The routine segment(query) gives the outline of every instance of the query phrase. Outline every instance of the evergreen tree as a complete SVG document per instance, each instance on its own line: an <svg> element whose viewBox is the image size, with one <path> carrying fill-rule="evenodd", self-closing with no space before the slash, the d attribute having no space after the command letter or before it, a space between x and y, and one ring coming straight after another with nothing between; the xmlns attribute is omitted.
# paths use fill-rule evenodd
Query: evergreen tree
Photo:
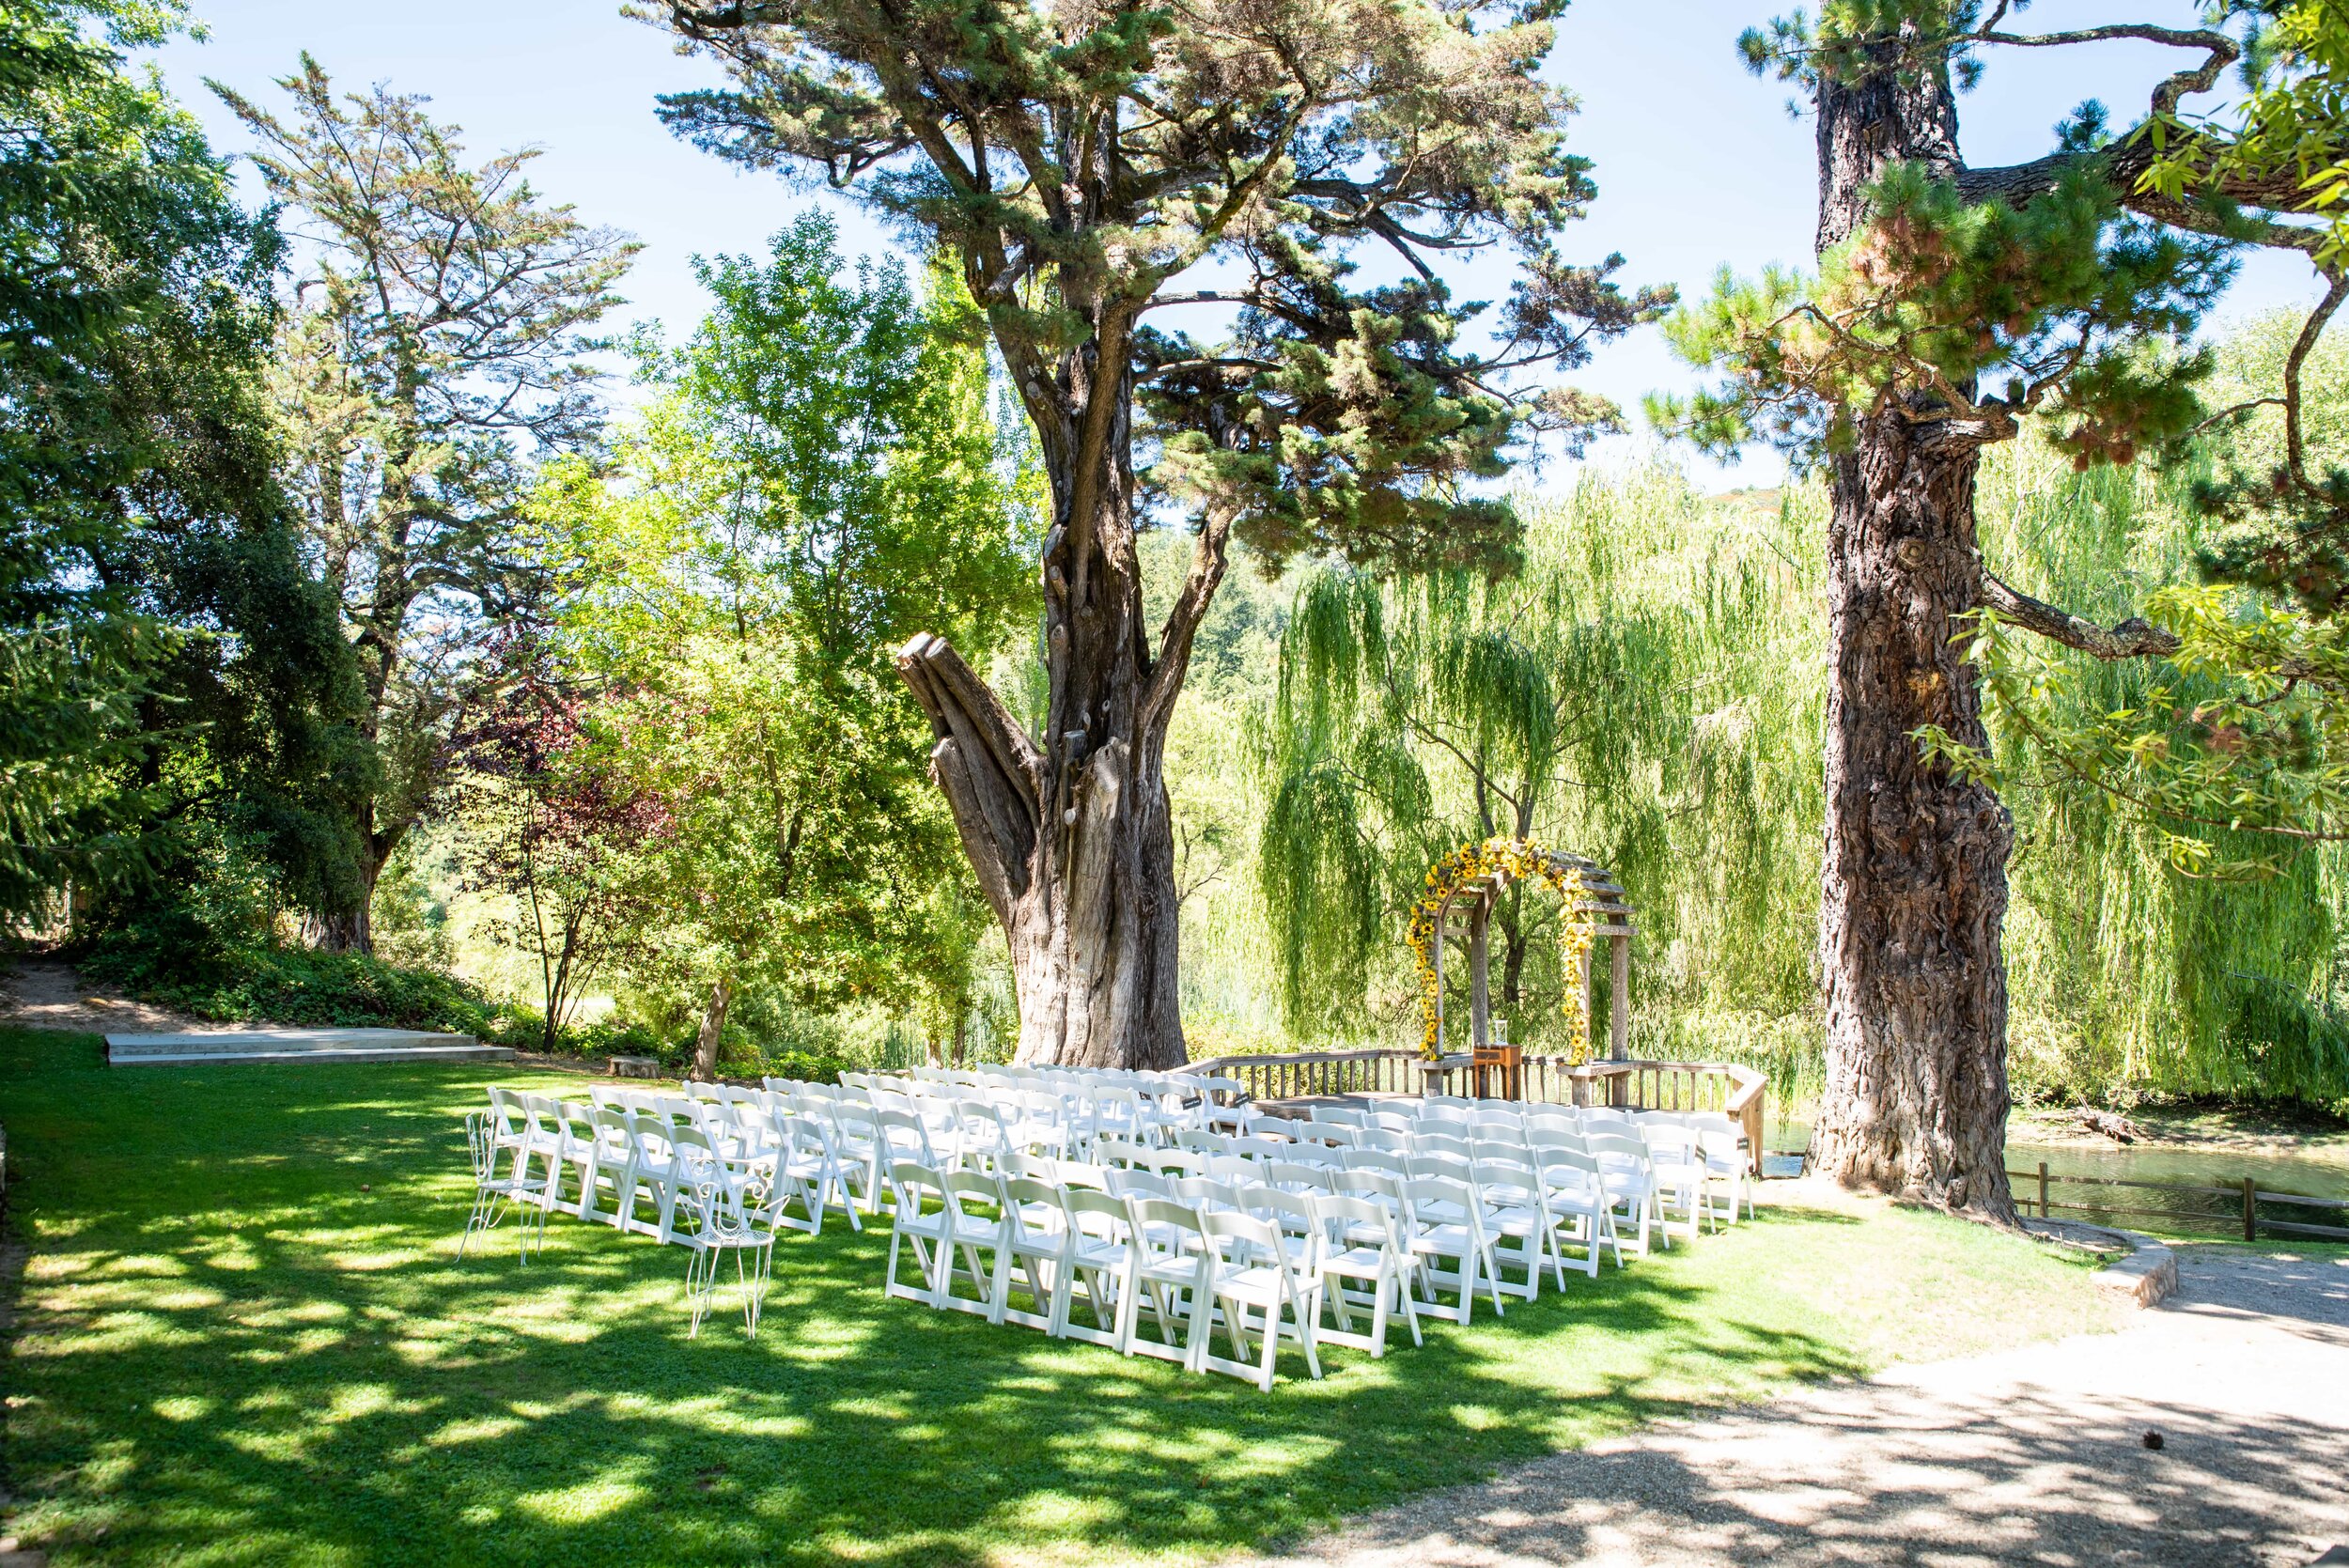
<svg viewBox="0 0 2349 1568"><path fill-rule="evenodd" d="M738 163L822 177L946 249L981 309L1035 434L1053 511L1041 551L1048 703L1033 734L942 636L914 637L897 660L935 726L933 766L983 891L1006 934L1019 994L1021 1061L1163 1066L1184 1057L1177 970L1180 894L1163 765L1166 731L1234 534L1270 559L1327 550L1359 563L1501 570L1514 564L1517 523L1506 505L1472 493L1544 431L1573 441L1616 421L1611 408L1566 391L1515 391L1524 372L1581 363L1592 341L1627 331L1667 297L1618 289L1617 259L1570 266L1554 241L1594 194L1586 163L1564 147L1569 97L1540 80L1560 0L1226 3L1174 10L1151 6L677 0L637 8L727 70L732 88L668 97L662 114L679 132ZM1154 637L1145 623L1137 536L1157 498L1190 507L1197 540L1190 571ZM1454 252L1495 244L1517 251L1524 274L1479 340L1481 305L1455 300L1437 269ZM1397 281L1373 285L1355 271L1365 251L1394 266ZM1156 324L1183 307L1214 337Z"/></svg>
<svg viewBox="0 0 2349 1568"><path fill-rule="evenodd" d="M271 225L236 205L227 170L191 120L126 54L161 40L178 22L177 7L93 0L12 0L0 7L0 915L23 916L66 888L103 892L166 866L198 824L225 830L271 859L291 889L315 893L348 881L350 858L335 807L366 774L343 724L350 665L301 557L262 382L279 246Z"/></svg>
<svg viewBox="0 0 2349 1568"><path fill-rule="evenodd" d="M314 909L312 938L327 949L370 949L368 908L377 877L446 779L451 733L469 705L490 693L498 662L483 658L496 640L525 633L549 612L550 563L532 546L522 514L534 459L591 450L601 424L585 330L619 302L613 291L638 246L542 201L524 177L533 150L466 163L456 129L433 122L417 98L378 89L339 98L319 64L304 54L299 73L280 81L293 112L284 119L216 82L210 85L263 146L256 159L272 196L288 210L305 266L285 308L273 365L293 489L360 672L358 726L373 754L374 771L348 803L357 875Z"/></svg>
<svg viewBox="0 0 2349 1568"><path fill-rule="evenodd" d="M2312 200L2297 180L2213 159L2165 178L2161 153L2186 99L2211 91L2244 53L2226 3L2201 29L2123 23L2039 34L2011 31L2006 0L1832 0L1812 23L1798 15L1745 38L1749 62L1802 85L1818 117L1818 272L1722 282L1713 300L1678 318L1672 334L1688 358L1734 372L1719 391L1658 411L1716 448L1772 438L1826 470L1831 496L1826 862L1820 954L1827 1005L1827 1081L1813 1150L1837 1176L2012 1219L2005 1167L2007 988L2000 946L2013 826L1987 772L1981 684L1957 634L1979 610L2100 659L2177 654L2177 634L2136 617L2108 629L2007 587L1978 552L1973 503L1982 453L2034 421L2079 465L2126 461L2189 438L2209 415L2199 390L2213 365L2190 336L2247 245L2296 250L2313 258L2328 287L2311 334L2341 293L2322 227L2293 221ZM2061 126L2047 155L2013 167L1969 168L1958 152L1958 97L1991 50L2090 48L2127 40L2184 50L2184 66L2155 83L2135 122L2116 132L2103 105L2086 104Z"/></svg>

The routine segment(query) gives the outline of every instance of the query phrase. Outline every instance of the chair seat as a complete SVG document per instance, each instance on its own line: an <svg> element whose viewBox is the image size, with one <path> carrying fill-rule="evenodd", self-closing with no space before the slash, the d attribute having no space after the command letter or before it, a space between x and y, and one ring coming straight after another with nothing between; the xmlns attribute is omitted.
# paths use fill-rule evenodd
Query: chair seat
<svg viewBox="0 0 2349 1568"><path fill-rule="evenodd" d="M1474 1242L1467 1225L1460 1223L1444 1223L1423 1229L1409 1239L1408 1246L1413 1252L1445 1256L1455 1256L1473 1248Z"/></svg>
<svg viewBox="0 0 2349 1568"><path fill-rule="evenodd" d="M1332 1272L1357 1278L1377 1278L1387 1266L1384 1249L1377 1246L1351 1246L1341 1251L1326 1252L1319 1263L1324 1272Z"/></svg>
<svg viewBox="0 0 2349 1568"><path fill-rule="evenodd" d="M1529 1208L1505 1208L1487 1212L1484 1219L1486 1233L1514 1237L1521 1237L1540 1234L1545 1228L1539 1211Z"/></svg>
<svg viewBox="0 0 2349 1568"><path fill-rule="evenodd" d="M1310 1287L1294 1273L1268 1264L1242 1268L1219 1270L1213 1280L1217 1294L1235 1296L1258 1305L1283 1300L1284 1286L1300 1294Z"/></svg>

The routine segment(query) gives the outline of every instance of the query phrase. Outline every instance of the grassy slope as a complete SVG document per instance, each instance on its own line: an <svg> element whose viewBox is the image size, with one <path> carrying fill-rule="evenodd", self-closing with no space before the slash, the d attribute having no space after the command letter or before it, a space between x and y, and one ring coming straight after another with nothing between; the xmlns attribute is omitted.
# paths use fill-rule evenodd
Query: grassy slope
<svg viewBox="0 0 2349 1568"><path fill-rule="evenodd" d="M72 1563L721 1562L1209 1557L1703 1403L1760 1396L1794 1379L1860 1374L1894 1358L1960 1353L2105 1322L2080 1269L2012 1238L1913 1212L1784 1212L1600 1280L1374 1360L1335 1351L1325 1382L1283 1381L1273 1392L879 1298L883 1236L836 1229L780 1245L777 1291L755 1345L723 1315L689 1343L680 1305L683 1253L558 1219L545 1261L517 1268L507 1231L460 1265L453 1250L468 1196L459 1124L493 1069L390 1066L107 1070L91 1036L0 1032L0 1121L8 1129L12 1239L31 1247L8 1366L7 1478L26 1540Z"/></svg>

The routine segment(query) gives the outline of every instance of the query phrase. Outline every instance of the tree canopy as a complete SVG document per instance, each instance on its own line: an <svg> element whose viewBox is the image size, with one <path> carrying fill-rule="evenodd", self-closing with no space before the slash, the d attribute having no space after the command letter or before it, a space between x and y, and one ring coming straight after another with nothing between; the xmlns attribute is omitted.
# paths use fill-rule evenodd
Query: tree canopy
<svg viewBox="0 0 2349 1568"><path fill-rule="evenodd" d="M994 647L1034 600L1023 567L1033 530L1016 452L1004 449L990 403L987 361L951 273L936 276L923 303L900 268L872 264L845 278L830 221L813 215L778 237L769 258L721 257L699 268L716 303L699 332L675 350L649 350L644 371L660 396L618 443L611 483L577 460L559 469L535 504L576 560L563 617L562 643L595 701L585 719L602 767L661 810L665 828L632 849L658 885L669 978L706 996L703 1071L711 1072L731 999L754 979L818 1004L879 996L909 1007L967 959L969 920L931 894L957 876L950 827L920 772L925 725L888 656L915 627L949 628L975 650Z"/></svg>
<svg viewBox="0 0 2349 1568"><path fill-rule="evenodd" d="M127 55L178 25L177 6L26 0L0 8L0 911L23 916L70 882L87 893L165 864L197 826L235 833L311 893L349 881L349 845L336 821L341 799L366 776L342 727L350 668L301 560L262 380L272 317L270 281L283 253L272 224L235 202L228 172L188 116Z"/></svg>
<svg viewBox="0 0 2349 1568"><path fill-rule="evenodd" d="M549 613L550 567L522 520L533 459L592 448L602 421L587 329L619 302L614 290L638 247L545 201L527 182L528 149L468 163L456 128L433 121L420 98L381 88L338 96L325 70L308 56L278 85L291 101L286 117L215 82L213 90L262 145L255 160L296 240L299 266L272 357L272 380L309 546L335 599L361 674L360 730L374 753L375 775L349 804L360 868L354 888L319 910L318 934L336 945L368 946L367 903L376 877L445 778L448 733L488 668L480 657L493 639L524 634Z"/></svg>

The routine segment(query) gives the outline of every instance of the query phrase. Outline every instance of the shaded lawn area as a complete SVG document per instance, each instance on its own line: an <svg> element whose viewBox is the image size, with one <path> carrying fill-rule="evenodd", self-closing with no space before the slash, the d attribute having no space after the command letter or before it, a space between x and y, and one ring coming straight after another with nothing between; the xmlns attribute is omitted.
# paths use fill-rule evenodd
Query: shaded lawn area
<svg viewBox="0 0 2349 1568"><path fill-rule="evenodd" d="M1954 1220L1879 1205L1765 1210L1759 1221L1509 1310L1372 1358L1330 1349L1318 1384L1288 1355L1274 1392L880 1297L884 1232L785 1237L761 1337L748 1343L724 1295L698 1342L685 1339L681 1250L557 1218L543 1260L517 1266L510 1226L459 1265L454 1251L470 1194L460 1120L492 1080L578 1094L581 1079L474 1066L106 1068L94 1036L0 1031L0 1121L8 1131L10 1240L29 1250L8 1359L7 1479L23 1542L74 1563L932 1562L1213 1558L1699 1405L1761 1397L1795 1380L1861 1374L1892 1359L1959 1354L2108 1323L2082 1267L2041 1248Z"/></svg>

